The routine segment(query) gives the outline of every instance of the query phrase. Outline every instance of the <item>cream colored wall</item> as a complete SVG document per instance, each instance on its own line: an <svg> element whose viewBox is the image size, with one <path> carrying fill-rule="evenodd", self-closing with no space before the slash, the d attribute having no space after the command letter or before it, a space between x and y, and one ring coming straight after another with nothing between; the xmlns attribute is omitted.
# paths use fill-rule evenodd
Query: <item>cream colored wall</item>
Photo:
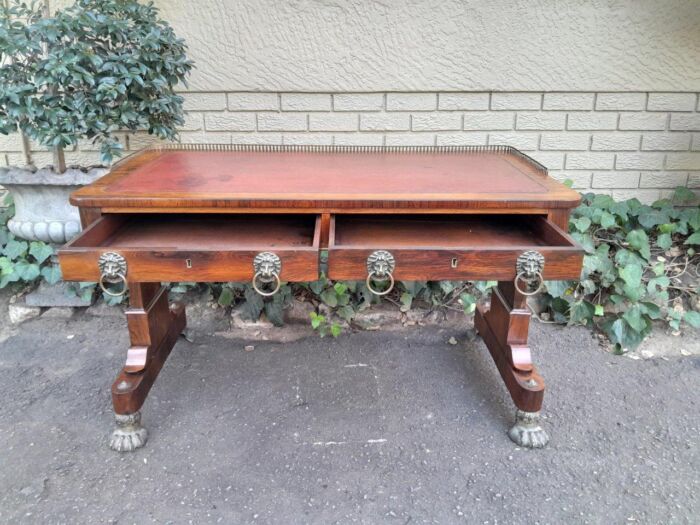
<svg viewBox="0 0 700 525"><path fill-rule="evenodd" d="M700 1L694 0L228 0L156 0L156 5L188 43L197 67L190 86L195 91L528 91L697 91L700 87Z"/></svg>

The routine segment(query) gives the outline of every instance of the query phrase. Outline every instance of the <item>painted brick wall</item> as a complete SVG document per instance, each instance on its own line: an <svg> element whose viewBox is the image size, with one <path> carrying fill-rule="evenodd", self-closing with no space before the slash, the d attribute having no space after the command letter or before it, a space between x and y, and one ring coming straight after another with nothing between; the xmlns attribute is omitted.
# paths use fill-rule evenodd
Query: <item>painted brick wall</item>
<svg viewBox="0 0 700 525"><path fill-rule="evenodd" d="M181 141L188 143L330 144L347 145L471 145L502 144L511 145L527 153L549 168L551 176L559 180L572 179L575 189L609 193L616 198L638 197L647 203L662 197L676 186L686 185L700 194L700 103L697 93L626 92L622 93L539 92L349 93L286 93L215 92L211 93L185 93L186 122L181 131ZM19 136L0 137L0 148L6 164L24 164ZM86 143L66 155L68 163L91 164L97 162L98 153ZM154 142L148 135L137 134L123 138L130 152ZM52 158L47 150L37 150L32 153L36 165L50 164Z"/></svg>

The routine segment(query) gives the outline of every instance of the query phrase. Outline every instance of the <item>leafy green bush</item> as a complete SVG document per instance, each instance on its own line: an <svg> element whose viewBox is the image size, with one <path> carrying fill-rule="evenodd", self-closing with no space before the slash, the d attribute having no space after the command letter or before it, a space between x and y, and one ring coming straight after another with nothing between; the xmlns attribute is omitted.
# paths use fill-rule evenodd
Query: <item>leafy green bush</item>
<svg viewBox="0 0 700 525"><path fill-rule="evenodd" d="M605 333L618 351L635 348L651 332L653 320L665 320L673 330L678 330L683 321L694 327L700 327L700 314L697 310L700 287L700 257L695 249L700 243L700 207L676 207L675 203L681 204L694 200L696 195L684 188L678 188L672 199L659 200L650 206L641 204L637 199L617 202L607 195L585 194L581 205L573 211L570 221L571 235L586 249L581 280L547 282L547 295L545 299L556 321L572 324L596 325Z"/></svg>
<svg viewBox="0 0 700 525"><path fill-rule="evenodd" d="M76 143L78 139L85 138L100 143L103 162L108 162L123 149L114 132L122 130L144 130L161 138L172 139L177 135L176 126L183 124L182 108L183 98L174 92L175 85L184 81L193 64L185 57L186 46L167 23L158 18L158 12L152 3L142 4L135 0L81 0L49 17L42 17L36 5L12 0L0 4L0 132L6 134L20 129L41 144L59 149Z"/></svg>
<svg viewBox="0 0 700 525"><path fill-rule="evenodd" d="M357 313L381 302L388 301L405 313L416 305L436 309L451 309L473 314L477 300L496 282L455 282L451 281L429 282L422 281L410 282L398 282L394 291L382 298L371 293L363 281L332 282L322 274L319 280L307 283L284 283L277 294L267 301L257 294L249 284L235 283L224 283L207 285L211 295L220 306L227 307L235 305L240 307L245 318L256 321L263 312L268 320L278 327L284 325L284 311L294 299L312 303L316 310L310 314L311 327L322 336L331 335L335 337L341 334L344 326L351 325ZM171 293L182 294L199 285L195 283L179 283L171 288Z"/></svg>
<svg viewBox="0 0 700 525"><path fill-rule="evenodd" d="M28 242L14 237L7 228L7 222L14 214L13 205L0 208L0 289L7 287L10 283L31 284L43 280L50 284L54 284L61 280L60 268L51 264L51 257L54 253L53 248L48 244L38 241Z"/></svg>

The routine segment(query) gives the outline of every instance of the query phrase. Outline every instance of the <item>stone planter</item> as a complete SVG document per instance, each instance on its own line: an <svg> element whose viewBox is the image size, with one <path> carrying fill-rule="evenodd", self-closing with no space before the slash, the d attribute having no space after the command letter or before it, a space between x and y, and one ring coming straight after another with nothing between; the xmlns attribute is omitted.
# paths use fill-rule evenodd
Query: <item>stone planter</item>
<svg viewBox="0 0 700 525"><path fill-rule="evenodd" d="M80 232L79 210L68 202L70 193L82 186L90 183L109 172L108 168L92 168L86 172L79 169L69 169L61 175L47 168L34 171L27 169L9 167L11 168L0 168L0 185L6 188L12 196L15 204L15 216L8 221L8 229L16 236L30 241L35 240L62 245Z"/></svg>

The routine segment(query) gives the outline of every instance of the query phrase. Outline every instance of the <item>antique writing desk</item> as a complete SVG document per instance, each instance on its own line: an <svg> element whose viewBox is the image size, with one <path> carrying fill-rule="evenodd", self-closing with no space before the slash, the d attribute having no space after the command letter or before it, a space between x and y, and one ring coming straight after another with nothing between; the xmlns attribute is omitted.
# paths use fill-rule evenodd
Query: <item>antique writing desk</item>
<svg viewBox="0 0 700 525"><path fill-rule="evenodd" d="M363 280L376 294L384 294L398 280L498 280L488 307L478 306L475 322L518 409L510 438L526 447L543 447L548 439L538 420L545 384L533 365L527 339L530 314L524 300L540 288L543 280L578 279L582 261L582 249L565 233L570 209L579 203L579 194L549 178L541 165L511 147L433 147L195 146L149 148L119 162L106 177L72 194L71 202L79 207L84 232L58 252L64 279L72 281L98 281L110 293L119 293L128 288L130 305L126 313L131 342L124 367L111 388L117 424L110 443L115 450L132 450L146 443L146 430L141 426L139 410L186 322L183 304L169 304L163 281L251 281L260 294L273 295L282 281L310 281L318 278L320 251L328 250L327 272L330 279Z"/></svg>

